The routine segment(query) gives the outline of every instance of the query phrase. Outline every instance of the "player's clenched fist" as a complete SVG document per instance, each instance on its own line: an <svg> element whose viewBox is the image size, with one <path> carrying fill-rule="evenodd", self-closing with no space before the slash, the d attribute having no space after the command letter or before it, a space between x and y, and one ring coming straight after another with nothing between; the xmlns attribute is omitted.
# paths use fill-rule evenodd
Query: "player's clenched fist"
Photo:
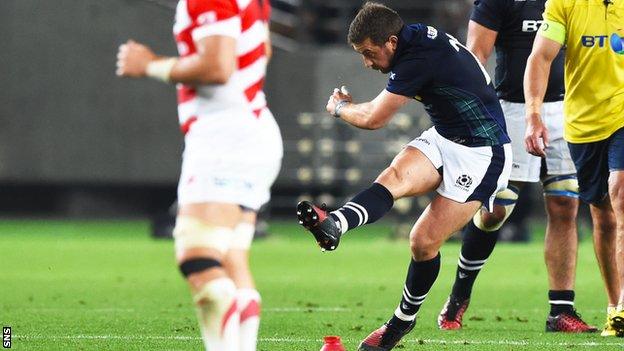
<svg viewBox="0 0 624 351"><path fill-rule="evenodd" d="M339 89L335 88L332 94L329 98L326 106L326 110L335 117L339 117L340 108L346 104L352 102L352 97L345 86L343 86Z"/></svg>
<svg viewBox="0 0 624 351"><path fill-rule="evenodd" d="M157 57L149 47L129 39L125 44L120 45L117 57L117 67L116 74L119 76L134 77L134 78L146 76L146 71L148 64L157 58Z"/></svg>

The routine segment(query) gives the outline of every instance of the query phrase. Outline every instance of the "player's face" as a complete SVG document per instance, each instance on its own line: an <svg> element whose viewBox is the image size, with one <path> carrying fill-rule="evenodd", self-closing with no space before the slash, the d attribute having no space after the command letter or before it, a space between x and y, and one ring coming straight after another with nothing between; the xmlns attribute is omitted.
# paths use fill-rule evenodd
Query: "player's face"
<svg viewBox="0 0 624 351"><path fill-rule="evenodd" d="M359 44L354 44L353 47L357 52L361 54L365 65L368 68L379 71L383 73L389 73L391 68L391 62L396 48L397 40L398 40L396 36L392 36L381 46L375 44L368 38Z"/></svg>

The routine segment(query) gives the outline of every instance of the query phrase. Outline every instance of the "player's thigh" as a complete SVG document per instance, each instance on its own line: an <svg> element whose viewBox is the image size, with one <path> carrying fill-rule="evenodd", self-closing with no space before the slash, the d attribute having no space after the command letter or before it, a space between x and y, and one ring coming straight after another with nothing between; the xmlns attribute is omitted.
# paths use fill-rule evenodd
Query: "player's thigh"
<svg viewBox="0 0 624 351"><path fill-rule="evenodd" d="M413 227L410 236L410 242L413 254L416 256L423 254L427 256L435 255L440 246L447 240L449 236L461 229L474 215L483 204L479 201L459 202L452 200L438 194L423 212ZM419 257L426 260L433 257Z"/></svg>
<svg viewBox="0 0 624 351"><path fill-rule="evenodd" d="M525 104L509 102L504 100L500 100L501 106L504 112L507 130L509 136L511 140L511 146L513 154L512 171L511 169L510 180L521 182L539 182L541 158L530 154L526 151L524 143L524 133L526 128L525 111Z"/></svg>
<svg viewBox="0 0 624 351"><path fill-rule="evenodd" d="M176 258L179 264L193 259L202 258L210 258L222 262L229 248L234 231L241 218L241 209L239 205L228 203L189 203L180 205L174 231Z"/></svg>
<svg viewBox="0 0 624 351"><path fill-rule="evenodd" d="M609 163L608 160L608 140L588 143L568 143L571 155L576 167L579 190L579 197L584 201L591 204L599 204L607 198L608 194Z"/></svg>
<svg viewBox="0 0 624 351"><path fill-rule="evenodd" d="M220 227L226 227L234 229L241 220L243 213L239 204L231 203L203 202L205 203L192 203L180 204L178 212L178 217L183 216L195 218L201 220L205 225Z"/></svg>
<svg viewBox="0 0 624 351"><path fill-rule="evenodd" d="M395 199L407 196L413 196L426 193L436 188L442 179L440 174L426 155L421 150L407 145L393 160L390 166L383 171L375 181L385 186L393 195Z"/></svg>
<svg viewBox="0 0 624 351"><path fill-rule="evenodd" d="M511 169L512 157L511 147L509 144L490 146L468 147L451 142L445 138L442 142L443 172L443 181L436 190L438 194L461 203L472 201L480 201L487 210L492 211L496 195L507 188Z"/></svg>

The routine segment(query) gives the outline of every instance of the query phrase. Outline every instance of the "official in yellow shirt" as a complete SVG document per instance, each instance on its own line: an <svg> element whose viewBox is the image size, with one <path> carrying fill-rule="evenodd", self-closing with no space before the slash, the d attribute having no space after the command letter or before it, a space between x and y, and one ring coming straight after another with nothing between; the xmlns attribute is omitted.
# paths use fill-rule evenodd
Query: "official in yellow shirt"
<svg viewBox="0 0 624 351"><path fill-rule="evenodd" d="M544 157L544 145L548 145L548 134L540 114L551 64L562 46L566 45L565 70L565 92L564 105L565 127L564 135L577 169L580 198L589 203L593 220L596 250L608 250L612 259L608 262L601 262L601 267L617 268L620 284L615 291L620 291L619 296L609 296L608 322L602 336L616 335L624 337L624 9L624 0L548 0L543 15L544 21L536 38L528 61L524 79L527 127L525 141L527 152Z"/></svg>

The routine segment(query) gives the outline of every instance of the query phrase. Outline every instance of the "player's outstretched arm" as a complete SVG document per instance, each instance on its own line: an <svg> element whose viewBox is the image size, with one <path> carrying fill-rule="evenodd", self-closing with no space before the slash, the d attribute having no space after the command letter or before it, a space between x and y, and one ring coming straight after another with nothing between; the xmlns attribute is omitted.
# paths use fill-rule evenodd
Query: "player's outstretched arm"
<svg viewBox="0 0 624 351"><path fill-rule="evenodd" d="M196 42L197 53L183 57L165 57L157 56L149 47L131 40L119 47L117 58L117 76L137 78L150 77L166 82L200 85L211 84L226 84L236 67L236 39L226 36L215 35L206 37Z"/></svg>
<svg viewBox="0 0 624 351"><path fill-rule="evenodd" d="M384 89L373 101L357 104L352 103L352 96L344 89L335 89L328 101L326 109L329 113L335 117L339 117L355 127L372 130L382 128L404 104L411 100L403 95L393 94Z"/></svg>
<svg viewBox="0 0 624 351"><path fill-rule="evenodd" d="M547 88L550 70L551 65L561 49L562 45L558 42L542 36L538 35L535 40L531 54L528 59L524 77L524 92L526 109L525 114L527 123L527 127L525 135L525 145L527 152L540 157L545 157L545 148L548 144L548 132L541 118L541 112L543 101Z"/></svg>
<svg viewBox="0 0 624 351"><path fill-rule="evenodd" d="M467 40L467 48L477 57L481 64L485 66L494 48L498 32L488 28L470 19L468 27Z"/></svg>

